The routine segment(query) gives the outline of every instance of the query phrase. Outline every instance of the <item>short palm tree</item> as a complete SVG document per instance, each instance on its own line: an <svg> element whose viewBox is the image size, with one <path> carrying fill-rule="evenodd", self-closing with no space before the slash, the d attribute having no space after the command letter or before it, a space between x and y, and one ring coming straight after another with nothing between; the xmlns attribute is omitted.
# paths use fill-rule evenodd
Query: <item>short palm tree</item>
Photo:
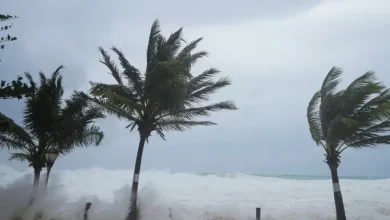
<svg viewBox="0 0 390 220"><path fill-rule="evenodd" d="M75 91L70 98L65 100L65 106L61 108L55 122L55 128L51 134L53 138L52 144L50 146L50 150L54 150L61 155L66 155L78 147L87 147L92 145L99 146L104 136L104 135L100 128L94 124L95 120L105 118L99 107L91 106L87 96L82 92ZM45 186L47 186L51 169L55 161L47 161L47 170Z"/></svg>
<svg viewBox="0 0 390 220"><path fill-rule="evenodd" d="M78 146L88 146L94 144L99 145L104 135L94 123L95 119L103 118L104 116L99 109L90 105L84 93L78 92L74 92L71 98L66 100L64 106L62 99L63 94L62 79L60 75L60 71L63 67L61 66L55 70L50 78L46 78L44 74L40 72L40 85L31 97L26 100L26 106L24 112L24 127L18 125L13 122L3 133L0 139L0 145L7 147L13 150L10 159L14 159L29 162L29 164L34 170L34 177L33 188L35 189L38 185L41 171L47 164L45 154L49 149L56 148L58 152L63 154L68 152ZM30 80L32 81L31 75Z"/></svg>
<svg viewBox="0 0 390 220"><path fill-rule="evenodd" d="M210 112L222 110L233 110L237 109L232 101L227 101L201 106L201 102L209 100L209 95L230 84L229 80L224 77L214 82L213 77L220 72L212 67L194 78L191 73L191 68L197 60L207 55L206 51L193 52L202 37L186 45L180 50L182 40L181 36L182 28L172 34L167 40L160 34L159 23L156 19L152 26L147 49L147 64L145 73L143 74L131 64L120 50L114 47L113 51L118 55L123 70L119 70L106 51L100 47L100 51L103 57L102 63L108 67L117 84L92 83L91 93L95 102L104 108L107 112L130 122L127 127L132 130L137 126L140 138L135 164L131 193L128 219L135 220L137 211L136 206L140 169L144 145L153 131L165 140L164 131L183 131L192 127L200 125L207 126L216 124L210 121L201 121L195 120L200 116L209 116Z"/></svg>
<svg viewBox="0 0 390 220"><path fill-rule="evenodd" d="M316 92L309 103L307 110L307 116L311 135L316 144L323 147L325 154L325 161L330 169L332 178L337 219L340 220L345 220L346 218L342 196L339 184L338 172L337 172L340 162L340 154L349 148L355 148L372 147L381 144L390 144L390 136L388 132L390 131L390 92L387 88L375 79L374 72L367 72L353 81L348 87L340 91L336 91L342 71L334 66L327 75L319 91Z"/></svg>

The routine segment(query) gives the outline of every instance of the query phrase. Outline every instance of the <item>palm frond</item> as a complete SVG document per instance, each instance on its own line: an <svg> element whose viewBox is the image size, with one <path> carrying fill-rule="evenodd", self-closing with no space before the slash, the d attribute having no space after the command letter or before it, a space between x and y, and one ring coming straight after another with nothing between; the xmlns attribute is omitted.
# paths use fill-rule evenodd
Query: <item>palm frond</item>
<svg viewBox="0 0 390 220"><path fill-rule="evenodd" d="M14 140L14 139L3 134L0 134L0 149L4 147L8 149L20 149L24 147L25 147L25 143L20 141Z"/></svg>
<svg viewBox="0 0 390 220"><path fill-rule="evenodd" d="M10 123L7 129L6 129L1 132L2 138L0 145L4 144L7 148L20 149L34 148L35 146L34 140L32 136L22 127L15 123Z"/></svg>
<svg viewBox="0 0 390 220"><path fill-rule="evenodd" d="M110 101L112 100L105 99L91 98L90 100L96 104L102 107L104 111L110 114L114 115L120 119L126 119L132 121L138 122L139 120L133 114L133 112L130 112L120 107L114 102Z"/></svg>
<svg viewBox="0 0 390 220"><path fill-rule="evenodd" d="M127 79L129 84L133 86L136 93L140 98L143 93L143 89L144 91L143 84L143 79L142 79L140 71L130 64L130 63L125 57L123 53L118 49L114 47L111 49L118 55L121 65L124 70L122 73L126 79Z"/></svg>
<svg viewBox="0 0 390 220"><path fill-rule="evenodd" d="M157 76L161 79L167 79L171 80L177 78L182 79L186 79L190 76L188 72L187 71L187 66L183 64L180 60L169 60L165 61L162 61L158 62L155 68L155 73L154 77L156 78Z"/></svg>
<svg viewBox="0 0 390 220"><path fill-rule="evenodd" d="M186 57L195 49L196 49L197 46L199 42L203 40L203 38L199 38L194 41L193 41L185 46L179 53L177 57L180 59L182 59Z"/></svg>
<svg viewBox="0 0 390 220"><path fill-rule="evenodd" d="M188 83L188 92L190 93L194 91L198 90L204 87L212 85L214 83L211 81L212 77L213 77L219 73L220 73L220 71L214 68L212 68L205 70L205 71L197 76L190 79Z"/></svg>
<svg viewBox="0 0 390 220"><path fill-rule="evenodd" d="M14 121L10 118L0 112L0 134L8 129L10 125L14 123Z"/></svg>
<svg viewBox="0 0 390 220"><path fill-rule="evenodd" d="M355 142L359 142L366 139L380 137L381 135L388 134L389 131L390 133L390 119L388 119L386 120L371 126L367 128L363 128L359 129L356 133L348 137L345 142L347 146Z"/></svg>
<svg viewBox="0 0 390 220"><path fill-rule="evenodd" d="M214 93L218 91L220 89L229 85L231 85L230 79L226 77L222 77L216 82L208 82L208 85L207 85L197 90L186 94L186 101L189 103L194 102L192 103L197 103L202 101L206 101L209 100L209 95Z"/></svg>
<svg viewBox="0 0 390 220"><path fill-rule="evenodd" d="M200 59L207 56L208 54L208 52L206 51L200 51L195 53L194 53L189 56L189 60L190 66L192 66Z"/></svg>
<svg viewBox="0 0 390 220"><path fill-rule="evenodd" d="M380 94L385 88L381 83L374 81L376 80L373 72L367 72L355 80L343 91L343 95L341 97L344 106L341 114L346 115L354 115L359 111L362 106L364 106L367 101L371 96L376 94Z"/></svg>
<svg viewBox="0 0 390 220"><path fill-rule="evenodd" d="M62 117L67 118L67 117L71 118L72 117L76 114L81 112L83 109L84 108L88 106L88 101L85 93L74 90L73 93L69 99L65 100L65 106L61 109L61 113Z"/></svg>
<svg viewBox="0 0 390 220"><path fill-rule="evenodd" d="M47 86L47 79L44 73L43 72L39 72L40 82L40 86Z"/></svg>
<svg viewBox="0 0 390 220"><path fill-rule="evenodd" d="M109 99L111 103L115 103L116 107L120 107L128 110L132 110L137 112L139 116L142 116L142 105L141 105L135 100L126 96L123 96L112 91L111 91L107 90L109 91L104 91L99 94L103 95Z"/></svg>
<svg viewBox="0 0 390 220"><path fill-rule="evenodd" d="M210 112L215 112L223 110L237 110L237 108L234 103L233 101L225 101L221 102L205 106L192 108L186 108L174 110L166 114L164 114L159 118L165 118L170 117L168 118L183 119L190 120L197 117L204 116L210 116Z"/></svg>
<svg viewBox="0 0 390 220"><path fill-rule="evenodd" d="M348 143L348 147L355 148L374 147L383 144L390 144L390 135L385 135L381 136L371 137L359 139L355 141Z"/></svg>
<svg viewBox="0 0 390 220"><path fill-rule="evenodd" d="M87 147L92 145L99 146L101 143L104 137L104 133L102 132L98 126L92 125L93 126L85 127L84 129L77 131L74 132L73 135L69 135L57 148L62 154L68 153L74 150L74 148L79 147Z"/></svg>
<svg viewBox="0 0 390 220"><path fill-rule="evenodd" d="M154 70L147 75L145 81L145 97L148 99L160 100L160 104L164 100L170 99L174 98L179 100L184 99L184 94L181 98L182 93L186 94L185 93L186 83L189 77L188 73L187 68L183 63L177 60L171 60L163 62L158 62ZM177 96L180 95L180 98Z"/></svg>
<svg viewBox="0 0 390 220"><path fill-rule="evenodd" d="M30 155L26 153L11 153L10 158L9 156L9 160L17 160L22 162L27 161L31 162L32 160L32 159L31 155Z"/></svg>
<svg viewBox="0 0 390 220"><path fill-rule="evenodd" d="M110 57L106 51L101 47L99 47L99 50L103 57L103 60L100 60L99 62L105 65L110 71L110 73L115 79L118 83L118 84L123 85L123 82L119 72L119 70L116 65L114 61L112 61Z"/></svg>
<svg viewBox="0 0 390 220"><path fill-rule="evenodd" d="M364 132L368 132L378 134L390 132L390 118L384 121L369 127L370 128L365 129Z"/></svg>
<svg viewBox="0 0 390 220"><path fill-rule="evenodd" d="M337 68L338 67L333 67L328 73L326 77L323 82L321 89L321 99L323 99L329 95L333 94L338 85L340 81L339 77L340 77L342 73L341 69Z"/></svg>
<svg viewBox="0 0 390 220"><path fill-rule="evenodd" d="M29 82L30 85L34 92L36 89L36 84L33 79L30 73L29 72L25 72L24 74L26 78Z"/></svg>
<svg viewBox="0 0 390 220"><path fill-rule="evenodd" d="M95 122L95 120L100 119L104 119L105 117L105 116L102 112L102 108L93 106L95 107L90 107L83 111L83 113L80 117L80 120L84 123L82 124L87 125Z"/></svg>
<svg viewBox="0 0 390 220"><path fill-rule="evenodd" d="M124 85L118 84L108 84L100 83L90 82L91 86L90 92L92 95L99 96L103 98L108 98L104 96L104 91L111 91L122 96L124 96L130 98L135 101L138 101L138 99L137 95L133 92L132 88Z"/></svg>
<svg viewBox="0 0 390 220"><path fill-rule="evenodd" d="M104 100L104 99L108 99L111 98L104 93L109 92L113 92L113 93L131 100L135 103L139 103L140 101L137 96L137 95L133 93L132 88L124 85L116 84L111 84L95 83L91 82L92 88L90 89L90 93L94 96ZM119 108L126 109L129 111L134 111L134 110L130 105L129 107L126 103L118 102L117 100L116 104ZM110 100L113 101L115 100Z"/></svg>
<svg viewBox="0 0 390 220"><path fill-rule="evenodd" d="M381 93L364 104L358 110L352 117L357 119L361 121L364 126L369 126L376 123L377 121L381 121L386 120L390 117L390 93L388 88Z"/></svg>
<svg viewBox="0 0 390 220"><path fill-rule="evenodd" d="M157 45L158 37L160 33L160 25L158 20L156 19L153 23L151 29L149 37L148 45L147 50L147 68L146 72L150 72L153 67L154 67L153 63L155 63L157 51Z"/></svg>
<svg viewBox="0 0 390 220"><path fill-rule="evenodd" d="M57 69L53 72L51 77L49 81L51 84L55 84L57 77L61 76L60 75L60 71L65 67L63 65L59 65L61 66L57 67Z"/></svg>
<svg viewBox="0 0 390 220"><path fill-rule="evenodd" d="M160 121L157 126L161 131L184 131L192 127L197 126L207 126L216 125L216 123L209 121L199 121L179 120L167 120L165 121Z"/></svg>
<svg viewBox="0 0 390 220"><path fill-rule="evenodd" d="M182 28L180 28L180 29L170 35L166 42L166 47L169 47L164 51L167 53L166 56L167 59L172 59L176 56L181 45L182 35Z"/></svg>
<svg viewBox="0 0 390 220"><path fill-rule="evenodd" d="M385 89L377 96L373 98L367 102L361 107L357 113L365 112L370 111L378 106L389 103L390 101L390 89Z"/></svg>
<svg viewBox="0 0 390 220"><path fill-rule="evenodd" d="M313 140L315 141L317 145L319 145L323 137L321 126L321 122L319 116L319 110L318 110L321 97L321 92L317 91L313 96L309 103L308 107L307 108L307 117L309 125L309 129Z"/></svg>
<svg viewBox="0 0 390 220"><path fill-rule="evenodd" d="M321 101L319 109L319 115L322 133L325 139L329 138L328 137L328 130L333 128L329 128L330 125L335 118L340 117L340 112L342 111L343 107L343 103L340 98L341 94L342 96L342 91L341 91L334 94L328 94L326 98L321 97Z"/></svg>
<svg viewBox="0 0 390 220"><path fill-rule="evenodd" d="M84 147L85 146L88 146L93 144L97 146L99 146L101 143L104 137L104 133L102 132L98 126L94 126L94 125L84 130L85 131L81 134L82 138Z"/></svg>

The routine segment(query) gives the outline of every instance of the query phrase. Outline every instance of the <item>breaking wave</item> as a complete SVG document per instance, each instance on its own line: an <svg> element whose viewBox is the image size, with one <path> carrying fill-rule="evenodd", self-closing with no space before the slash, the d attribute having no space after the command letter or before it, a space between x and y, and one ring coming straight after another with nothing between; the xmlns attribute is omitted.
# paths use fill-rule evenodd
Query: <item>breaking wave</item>
<svg viewBox="0 0 390 220"><path fill-rule="evenodd" d="M332 186L329 180L298 180L256 176L241 174L210 175L198 175L186 173L179 173L173 174L166 172L146 171L141 174L140 179L139 205L142 219L151 220L230 220L255 219L255 207L261 207L261 220L286 219L292 220L313 219L323 220L335 219L335 213L333 201ZM40 196L30 213L26 213L27 219L37 210L41 210L50 218L69 220L77 220L82 219L84 204L89 201L93 202L88 219L93 220L122 220L126 214L130 191L129 184L132 178L132 170L109 170L100 168L54 171L46 194L40 185ZM343 179L341 185L348 219L383 220L390 220L390 179L364 180ZM32 181L32 171L20 172L0 164L0 219L8 219L25 208L30 197Z"/></svg>

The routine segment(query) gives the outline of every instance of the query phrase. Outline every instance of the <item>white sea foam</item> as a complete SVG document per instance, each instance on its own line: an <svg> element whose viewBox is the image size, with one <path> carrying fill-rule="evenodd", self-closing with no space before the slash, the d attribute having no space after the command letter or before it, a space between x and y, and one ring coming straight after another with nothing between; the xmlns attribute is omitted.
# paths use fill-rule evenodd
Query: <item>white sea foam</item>
<svg viewBox="0 0 390 220"><path fill-rule="evenodd" d="M143 218L149 220L169 219L169 207L174 220L232 219L254 219L256 207L262 207L262 219L302 220L307 219L335 219L335 213L333 201L332 186L330 180L290 180L278 178L252 176L243 174L211 175L203 176L184 173L171 174L167 172L141 172L140 181L140 199L139 204ZM64 219L81 219L83 206L88 200L93 203L90 214L90 220L106 220L123 219L126 212L129 196L129 184L132 178L132 170L110 170L99 168L91 168L72 171L68 170L59 171L54 169L53 177L46 197L35 208L43 208L49 216ZM380 180L341 180L341 189L343 193L348 219L381 220L390 219L390 178ZM31 187L32 175L17 171L0 165L0 183L4 188L0 190L0 219L8 219L10 215L23 207L29 198Z"/></svg>

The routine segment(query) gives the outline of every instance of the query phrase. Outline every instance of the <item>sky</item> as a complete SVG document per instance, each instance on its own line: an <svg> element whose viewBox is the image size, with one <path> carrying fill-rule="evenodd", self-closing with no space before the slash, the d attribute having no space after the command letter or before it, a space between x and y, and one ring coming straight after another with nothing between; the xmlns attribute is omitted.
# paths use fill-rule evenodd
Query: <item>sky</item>
<svg viewBox="0 0 390 220"><path fill-rule="evenodd" d="M212 101L234 100L238 107L239 111L214 113L209 119L219 124L212 127L200 127L184 132L168 132L164 141L153 135L145 148L142 166L142 170L163 170L171 172L213 173L238 172L252 174L275 175L293 174L304 175L329 175L322 151L311 139L306 118L306 107L312 95L320 86L324 77L334 65L344 69L342 86L369 70L375 71L378 78L390 87L390 43L390 0L312 0L281 0L269 1L245 0L185 1L181 0L161 1L100 1L94 0L42 1L3 0L0 13L18 15L19 19L13 20L14 26L8 33L19 38L1 51L0 78L11 80L27 71L37 78L38 71L50 74L60 65L64 65L63 74L66 98L75 90L88 91L89 81L114 82L107 69L100 62L99 46L108 49L114 46L120 48L133 65L144 71L146 64L146 46L151 24L157 17L160 21L163 34L167 36L182 26L184 39L190 41L201 37L205 38L197 48L210 52L209 56L197 64L194 70L197 74L210 67L216 67L222 71L221 75L230 77L232 84L213 97ZM54 169L76 169L94 167L101 167L109 169L133 169L138 143L138 134L125 129L126 123L111 116L97 122L106 135L102 146L79 149L58 159ZM390 146L382 146L375 149L347 150L342 157L339 174L345 176L369 176L390 177ZM0 111L21 123L24 103L16 100L1 100ZM8 160L9 152L3 149L0 153L0 163L24 171L27 164Z"/></svg>

